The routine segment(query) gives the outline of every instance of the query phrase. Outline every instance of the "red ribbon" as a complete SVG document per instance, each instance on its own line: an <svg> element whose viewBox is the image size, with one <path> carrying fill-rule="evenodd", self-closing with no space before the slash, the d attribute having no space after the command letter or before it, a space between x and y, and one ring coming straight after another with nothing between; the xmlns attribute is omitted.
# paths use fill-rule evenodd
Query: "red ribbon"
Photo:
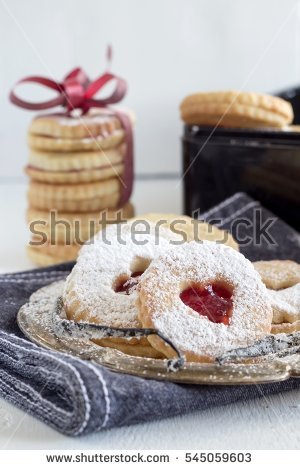
<svg viewBox="0 0 300 470"><path fill-rule="evenodd" d="M94 107L101 108L109 108L109 105L117 103L121 101L127 92L127 85L125 80L109 72L108 71L92 82L81 68L75 68L67 75L61 83L55 81L46 77L36 76L32 76L26 77L18 81L10 93L9 98L12 103L24 109L40 111L60 106L66 107L66 115L70 115L73 110L80 109L83 114L87 113L89 109ZM112 109L111 112L119 118L121 122L125 132L126 153L125 158L125 167L122 184L120 205L124 205L129 199L132 191L133 179L133 143L131 122L127 115L118 111ZM26 83L36 83L57 92L57 97L50 100L37 103L24 100L17 96L15 90L18 85ZM95 96L104 86L114 80L116 84L115 88L107 98L96 99Z"/></svg>
<svg viewBox="0 0 300 470"><path fill-rule="evenodd" d="M91 107L98 107L102 108L121 101L127 92L127 84L123 79L109 72L106 72L94 81L91 81L86 74L81 68L75 68L67 75L61 83L45 77L37 76L31 76L20 79L10 93L10 101L17 106L30 110L44 110L58 106L62 106L66 108L69 113L75 109L80 109L85 114ZM19 85L25 83L36 83L51 89L57 92L58 96L50 100L37 103L29 102L18 97L15 92L15 88ZM111 95L103 99L95 99L94 96L108 83L113 80L116 80L116 86Z"/></svg>

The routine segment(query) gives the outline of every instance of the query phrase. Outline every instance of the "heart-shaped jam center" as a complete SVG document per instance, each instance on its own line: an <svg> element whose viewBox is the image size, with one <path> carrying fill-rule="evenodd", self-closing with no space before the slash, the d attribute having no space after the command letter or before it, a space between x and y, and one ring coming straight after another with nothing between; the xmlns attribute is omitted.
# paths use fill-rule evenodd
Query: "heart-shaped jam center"
<svg viewBox="0 0 300 470"><path fill-rule="evenodd" d="M127 295L130 295L135 289L139 281L140 276L143 274L143 271L137 271L132 273L130 277L118 284L115 289L115 292L120 293Z"/></svg>
<svg viewBox="0 0 300 470"><path fill-rule="evenodd" d="M215 323L222 323L225 325L229 325L231 319L233 303L232 298L232 292L227 288L218 284L211 284L202 288L194 286L186 288L180 295L180 298L184 304L191 308L201 315L206 316L211 321Z"/></svg>

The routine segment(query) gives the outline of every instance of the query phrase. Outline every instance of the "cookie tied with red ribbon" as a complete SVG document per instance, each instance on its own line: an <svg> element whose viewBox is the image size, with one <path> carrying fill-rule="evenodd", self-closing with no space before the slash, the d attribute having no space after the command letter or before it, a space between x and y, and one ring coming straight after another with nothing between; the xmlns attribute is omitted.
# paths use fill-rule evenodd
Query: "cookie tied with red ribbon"
<svg viewBox="0 0 300 470"><path fill-rule="evenodd" d="M25 170L30 179L28 195L29 209L41 213L43 219L49 219L48 214L53 209L58 211L58 218L67 224L77 218L80 224L88 219L99 219L98 229L103 228L106 222L101 222L104 211L109 211L109 223L112 223L111 216L113 210L116 214L116 222L123 220L128 211L123 209L129 202L133 185L133 146L132 123L129 114L112 107L123 99L127 91L127 85L124 79L108 71L94 80L90 79L82 68L75 68L60 82L41 76L28 76L18 81L10 94L10 102L29 111L47 111L35 117L30 125L28 134L29 160ZM35 243L29 247L29 254L36 264L47 265L75 258L80 246L87 239L76 240L72 236L68 248L60 240L57 247L49 246L49 241L38 245L35 233L32 238ZM23 99L19 94L18 87L27 84L37 84L55 92L56 96L50 100L34 102ZM106 96L102 97L105 86L114 84L114 89ZM108 49L108 61L111 57L111 50ZM68 253L67 259L63 253Z"/></svg>

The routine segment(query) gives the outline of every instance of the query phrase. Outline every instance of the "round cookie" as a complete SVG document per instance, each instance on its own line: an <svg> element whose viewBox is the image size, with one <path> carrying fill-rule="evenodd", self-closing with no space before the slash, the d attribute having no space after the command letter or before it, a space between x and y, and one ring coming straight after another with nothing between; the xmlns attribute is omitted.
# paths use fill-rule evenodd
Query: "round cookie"
<svg viewBox="0 0 300 470"><path fill-rule="evenodd" d="M81 139L69 139L67 138L63 139L39 135L28 134L28 146L33 149L57 152L96 151L106 150L120 145L124 139L125 135L125 131L122 129L116 129L111 135L88 137Z"/></svg>
<svg viewBox="0 0 300 470"><path fill-rule="evenodd" d="M24 169L26 173L32 180L52 184L65 184L67 183L72 184L83 183L87 183L95 181L99 181L117 176L118 177L123 174L124 166L123 164L117 164L112 167L110 165L99 168L92 170L73 170L62 172L51 172L28 166Z"/></svg>
<svg viewBox="0 0 300 470"><path fill-rule="evenodd" d="M102 135L107 135L112 133L117 129L121 129L121 124L118 118L114 116L108 110L104 109L98 110L91 110L86 114L78 116L69 116L65 114L45 114L37 116L32 120L29 129L29 133L33 135L39 135L48 136L53 138L70 139L82 139L88 137Z"/></svg>
<svg viewBox="0 0 300 470"><path fill-rule="evenodd" d="M189 242L193 240L197 241L208 240L227 245L236 250L240 250L238 244L229 232L219 229L214 225L182 215L159 213L148 213L141 216L136 216L133 220L148 220L162 227L167 227L179 236L181 240Z"/></svg>
<svg viewBox="0 0 300 470"><path fill-rule="evenodd" d="M271 329L272 334L287 333L291 333L300 330L300 264L290 260L272 260L270 261L262 261L254 262L253 265L260 275L262 280L268 289L269 296L273 312L272 328Z"/></svg>
<svg viewBox="0 0 300 470"><path fill-rule="evenodd" d="M27 247L27 253L29 258L35 265L39 266L44 267L69 261L73 261L76 260L79 251L82 246L74 244L68 245L60 244L52 245L47 243L42 245L32 245L30 243Z"/></svg>
<svg viewBox="0 0 300 470"><path fill-rule="evenodd" d="M185 355L188 361L210 362L230 349L252 345L271 331L272 310L266 288L251 263L241 254L227 246L206 241L201 244L193 241L171 249L156 259L142 276L138 286L139 294L138 303L140 320L144 328L155 328L168 337ZM153 347L168 357L173 357L174 351L158 337L153 335L148 338Z"/></svg>
<svg viewBox="0 0 300 470"><path fill-rule="evenodd" d="M121 175L124 169L124 163L125 145L123 144L115 149L109 149L105 151L85 152L63 152L65 153L51 152L31 151L28 164L24 170L32 180L48 183L52 183L56 184L89 182L103 180Z"/></svg>
<svg viewBox="0 0 300 470"><path fill-rule="evenodd" d="M148 222L136 224L134 222L125 224L114 224L107 227L95 236L93 242L82 247L76 264L66 282L63 297L65 310L68 318L77 321L87 321L110 326L126 328L136 328L141 326L137 316L137 309L136 305L137 295L136 287L141 273L145 271L156 256L169 249L172 240L178 240L177 235L165 228L161 228L158 236L153 224ZM134 346L136 355L146 355L150 357L160 357L161 353L153 349L146 338L134 338L130 340L122 338L111 338L97 343L101 345L109 345L123 351Z"/></svg>
<svg viewBox="0 0 300 470"><path fill-rule="evenodd" d="M279 290L268 290L271 304L273 311L273 317L272 332L273 334L282 333L288 333L300 330L300 282L290 287Z"/></svg>
<svg viewBox="0 0 300 470"><path fill-rule="evenodd" d="M289 124L293 121L293 110L290 103L278 97L256 93L233 91L222 91L218 92L198 93L187 96L182 102L180 106L181 119L187 124L192 125L196 125L245 128L260 127L283 127Z"/></svg>
<svg viewBox="0 0 300 470"><path fill-rule="evenodd" d="M39 116L33 120L29 128L28 143L32 149L42 150L55 152L76 151L83 151L107 149L118 146L124 139L125 133L118 118L110 114L104 110L99 111L93 111L83 116L74 117L74 116L69 117L64 115L45 115Z"/></svg>
<svg viewBox="0 0 300 470"><path fill-rule="evenodd" d="M260 275L262 280L267 288L275 290L283 289L294 285L300 282L300 264L290 260L273 260L269 261L258 261L253 263L254 267L258 271Z"/></svg>
<svg viewBox="0 0 300 470"><path fill-rule="evenodd" d="M107 224L125 221L134 215L134 206L130 203L126 203L123 207L116 209L106 209L102 211L82 213L74 213L51 211L36 209L30 206L27 211L27 219L31 232L36 234L40 233L45 234L48 240L52 240L53 243L63 244L68 242L71 243L82 243L89 239L102 228Z"/></svg>
<svg viewBox="0 0 300 470"><path fill-rule="evenodd" d="M59 185L43 183L32 181L29 183L28 197L29 204L33 207L39 209L48 210L55 209L67 212L93 212L102 210L108 208L117 208L120 198L120 182L116 177L111 179L98 182L75 184L63 184Z"/></svg>

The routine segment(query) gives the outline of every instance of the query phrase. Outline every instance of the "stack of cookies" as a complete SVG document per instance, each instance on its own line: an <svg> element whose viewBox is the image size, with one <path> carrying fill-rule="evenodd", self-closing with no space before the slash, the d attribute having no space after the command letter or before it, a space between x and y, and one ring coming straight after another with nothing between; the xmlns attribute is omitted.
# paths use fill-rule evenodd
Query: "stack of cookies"
<svg viewBox="0 0 300 470"><path fill-rule="evenodd" d="M27 251L30 257L37 265L46 265L76 259L77 253L82 244L108 223L119 222L133 216L133 207L130 202L123 203L121 207L123 182L122 176L125 170L126 160L126 136L120 120L102 109L80 117L74 117L56 114L40 116L34 119L30 125L28 139L30 151L26 172L30 179L28 198L29 205L27 217L31 233L31 240Z"/></svg>

